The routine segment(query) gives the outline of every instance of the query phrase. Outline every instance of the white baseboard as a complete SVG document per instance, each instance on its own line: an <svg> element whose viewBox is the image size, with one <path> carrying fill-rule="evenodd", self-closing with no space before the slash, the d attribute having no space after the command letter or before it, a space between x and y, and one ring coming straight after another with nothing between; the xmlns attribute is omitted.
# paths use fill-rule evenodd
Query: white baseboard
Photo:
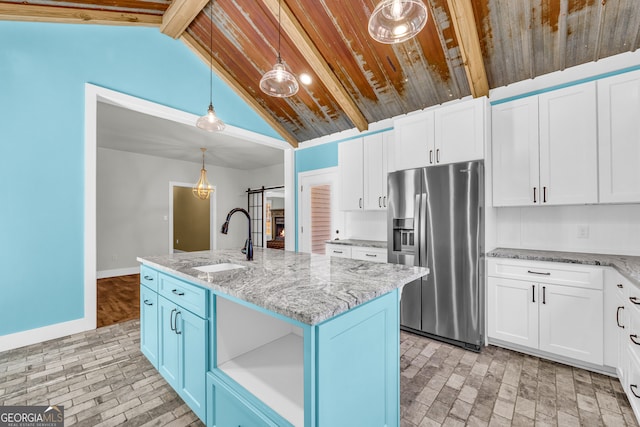
<svg viewBox="0 0 640 427"><path fill-rule="evenodd" d="M128 268L124 268L107 270L99 271L97 273L97 279L109 278L112 277L137 274L141 271L139 267L130 267Z"/></svg>
<svg viewBox="0 0 640 427"><path fill-rule="evenodd" d="M96 329L95 319L91 321L85 318L65 322L11 334L0 336L0 352L18 348L62 337L69 335L86 331Z"/></svg>

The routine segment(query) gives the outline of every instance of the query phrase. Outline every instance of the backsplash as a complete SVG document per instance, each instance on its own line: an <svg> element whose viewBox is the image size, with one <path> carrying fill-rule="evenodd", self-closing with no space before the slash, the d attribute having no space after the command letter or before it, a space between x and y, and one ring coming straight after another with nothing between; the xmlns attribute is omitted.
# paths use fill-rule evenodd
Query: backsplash
<svg viewBox="0 0 640 427"><path fill-rule="evenodd" d="M340 238L344 239L348 238L353 239L366 240L387 241L387 220L386 211L365 211L361 212L345 212L345 233L340 232Z"/></svg>
<svg viewBox="0 0 640 427"><path fill-rule="evenodd" d="M627 205L600 205L510 208L496 208L496 245L499 247L548 250L635 255L640 255L640 204L631 204Z"/></svg>

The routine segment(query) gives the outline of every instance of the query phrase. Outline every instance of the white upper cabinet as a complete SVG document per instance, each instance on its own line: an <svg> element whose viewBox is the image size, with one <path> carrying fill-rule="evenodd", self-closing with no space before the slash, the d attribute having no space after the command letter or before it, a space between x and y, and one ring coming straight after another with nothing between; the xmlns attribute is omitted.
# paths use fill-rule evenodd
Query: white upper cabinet
<svg viewBox="0 0 640 427"><path fill-rule="evenodd" d="M598 81L598 118L599 140L599 175L600 201L604 203L640 202L640 144L640 71L635 71L604 79Z"/></svg>
<svg viewBox="0 0 640 427"><path fill-rule="evenodd" d="M340 184L340 210L360 210L364 209L363 190L363 172L364 168L363 155L363 139L360 138L343 142L338 145L339 170Z"/></svg>
<svg viewBox="0 0 640 427"><path fill-rule="evenodd" d="M484 158L485 111L487 107L487 99L483 97L439 108L434 111L435 133L435 163L440 164L453 163Z"/></svg>
<svg viewBox="0 0 640 427"><path fill-rule="evenodd" d="M393 132L383 132L340 143L338 147L340 180L341 184L341 210L385 210L387 205L387 175L389 170L393 168L389 154L390 148L393 144Z"/></svg>
<svg viewBox="0 0 640 427"><path fill-rule="evenodd" d="M598 203L598 197L596 82L590 82L544 93L539 96L540 182L542 189L542 203L550 205Z"/></svg>
<svg viewBox="0 0 640 427"><path fill-rule="evenodd" d="M538 114L538 97L533 96L492 106L492 139L493 179L493 206L523 206L537 204L540 199L539 176Z"/></svg>
<svg viewBox="0 0 640 427"><path fill-rule="evenodd" d="M596 95L595 81L495 105L492 109L493 206L561 205L598 203L598 171Z"/></svg>
<svg viewBox="0 0 640 427"><path fill-rule="evenodd" d="M427 166L435 161L434 144L434 115L433 111L427 111L401 118L394 121L395 140L394 147L395 166L396 170L402 170L418 168Z"/></svg>

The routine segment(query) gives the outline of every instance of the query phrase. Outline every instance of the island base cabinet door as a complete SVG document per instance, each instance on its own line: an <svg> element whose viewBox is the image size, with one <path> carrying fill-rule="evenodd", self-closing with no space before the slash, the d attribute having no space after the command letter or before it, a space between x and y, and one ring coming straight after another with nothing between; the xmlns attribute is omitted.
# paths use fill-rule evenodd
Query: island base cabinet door
<svg viewBox="0 0 640 427"><path fill-rule="evenodd" d="M159 311L158 318L158 326L159 330L158 335L159 340L158 345L158 369L160 373L171 386L177 390L178 386L179 364L179 337L175 332L174 317L177 310L175 305L167 300L163 297L158 297L158 307Z"/></svg>
<svg viewBox="0 0 640 427"><path fill-rule="evenodd" d="M538 284L523 281L500 278L489 277L488 282L488 337L533 348L538 348Z"/></svg>
<svg viewBox="0 0 640 427"><path fill-rule="evenodd" d="M541 284L540 319L540 350L599 365L603 365L603 300L602 291L595 290L545 284Z"/></svg>
<svg viewBox="0 0 640 427"><path fill-rule="evenodd" d="M141 285L140 290L140 342L141 350L153 366L157 369L158 365L158 316L157 293L149 289L145 286Z"/></svg>
<svg viewBox="0 0 640 427"><path fill-rule="evenodd" d="M206 383L205 377L207 369L206 362L207 353L206 346L207 322L203 319L180 307L175 315L176 333L180 338L180 357L179 394L196 414L204 421L206 414L206 403L205 399Z"/></svg>
<svg viewBox="0 0 640 427"><path fill-rule="evenodd" d="M318 407L317 415L318 427L353 426L382 427L399 427L399 421L399 309L398 292L394 291L318 326L317 333L317 385Z"/></svg>

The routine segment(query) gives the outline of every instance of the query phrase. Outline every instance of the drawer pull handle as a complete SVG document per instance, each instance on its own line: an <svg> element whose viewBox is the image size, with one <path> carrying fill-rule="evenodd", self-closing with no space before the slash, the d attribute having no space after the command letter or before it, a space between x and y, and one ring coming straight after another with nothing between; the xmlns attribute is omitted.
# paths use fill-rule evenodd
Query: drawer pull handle
<svg viewBox="0 0 640 427"><path fill-rule="evenodd" d="M623 309L624 311L624 306L620 306L617 308L616 315L616 320L617 326L623 329L625 328L625 326L620 324L619 318L620 310Z"/></svg>
<svg viewBox="0 0 640 427"><path fill-rule="evenodd" d="M342 252L344 251L333 250L333 253L340 254L344 253Z"/></svg>
<svg viewBox="0 0 640 427"><path fill-rule="evenodd" d="M640 345L640 341L636 341L636 339L639 337L635 334L631 334L630 337L630 339L634 344L639 345Z"/></svg>
<svg viewBox="0 0 640 427"><path fill-rule="evenodd" d="M145 275L144 278L146 280L153 281L153 277L151 276Z"/></svg>
<svg viewBox="0 0 640 427"><path fill-rule="evenodd" d="M630 297L629 299L632 303L636 305L640 305L640 300L636 297Z"/></svg>
<svg viewBox="0 0 640 427"><path fill-rule="evenodd" d="M527 272L530 274L534 274L541 275L549 276L552 274L549 272L540 272L528 270Z"/></svg>
<svg viewBox="0 0 640 427"><path fill-rule="evenodd" d="M173 288L172 293L178 296L183 296L184 294L184 292L178 292L178 290Z"/></svg>
<svg viewBox="0 0 640 427"><path fill-rule="evenodd" d="M148 306L152 306L154 304L149 301L150 300L145 299L144 302L144 304Z"/></svg>
<svg viewBox="0 0 640 427"><path fill-rule="evenodd" d="M532 302L535 303L535 285L532 285Z"/></svg>
<svg viewBox="0 0 640 427"><path fill-rule="evenodd" d="M178 310L174 308L175 309L172 309L170 316L170 327L172 331L175 331L174 321L173 319L174 313Z"/></svg>
<svg viewBox="0 0 640 427"><path fill-rule="evenodd" d="M377 257L377 254L365 254L365 256L370 257Z"/></svg>
<svg viewBox="0 0 640 427"><path fill-rule="evenodd" d="M617 287L621 289L624 287L622 284L617 284Z"/></svg>
<svg viewBox="0 0 640 427"><path fill-rule="evenodd" d="M630 387L632 393L636 398L640 398L640 395L636 394L637 393L633 390L637 388L637 385L633 384L631 384Z"/></svg>

